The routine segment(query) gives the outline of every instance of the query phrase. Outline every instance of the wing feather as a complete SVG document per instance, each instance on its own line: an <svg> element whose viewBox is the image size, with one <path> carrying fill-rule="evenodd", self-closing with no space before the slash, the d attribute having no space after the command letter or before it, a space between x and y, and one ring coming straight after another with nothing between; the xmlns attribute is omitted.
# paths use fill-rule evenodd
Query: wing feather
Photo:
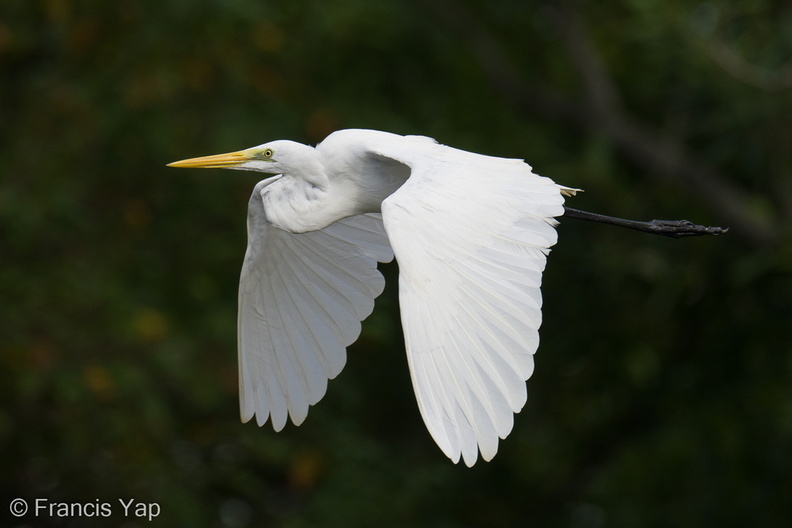
<svg viewBox="0 0 792 528"><path fill-rule="evenodd" d="M242 420L247 421L255 416L259 426L270 420L275 431L283 429L289 417L297 426L306 418L309 408L325 395L328 380L340 374L346 360L346 347L356 339L361 331L361 321L371 313L375 299L384 289L384 280L377 268L377 261L388 261L394 258L379 214L366 214L343 219L322 230L300 234L288 233L269 224L264 213L261 191L271 180L263 180L255 189L249 205L248 230L248 247L240 280L238 329L240 384L240 409Z"/></svg>
<svg viewBox="0 0 792 528"><path fill-rule="evenodd" d="M456 462L461 458L471 467L479 454L488 461L497 453L498 439L506 437L513 427L514 414L524 406L527 396L525 381L533 374L533 355L538 347L542 300L540 288L547 254L557 238L554 217L563 215L563 187L535 174L523 161L489 157L461 151L419 138L407 137L405 141L384 143L374 148L375 153L404 163L412 169L409 180L382 203L384 224L400 267L400 302L409 365L419 407L428 429L444 453Z"/></svg>

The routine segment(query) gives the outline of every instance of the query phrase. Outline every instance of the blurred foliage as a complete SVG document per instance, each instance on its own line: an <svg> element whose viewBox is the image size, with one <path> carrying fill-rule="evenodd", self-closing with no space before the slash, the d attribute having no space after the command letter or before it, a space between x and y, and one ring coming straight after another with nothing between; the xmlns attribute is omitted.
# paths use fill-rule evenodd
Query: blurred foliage
<svg viewBox="0 0 792 528"><path fill-rule="evenodd" d="M34 0L0 3L0 395L1 513L13 497L65 502L134 500L159 503L163 513L152 522L122 516L117 505L111 518L7 517L4 526L386 527L541 527L788 526L792 516L792 249L789 226L792 213L792 6L787 2L736 0L725 2L622 0L572 2L560 11L555 2L344 0L254 1ZM495 460L469 469L450 464L427 435L412 396L398 320L396 264L383 267L390 284L349 355L348 366L303 426L279 432L238 422L235 339L236 282L245 244L244 210L255 174L165 169L165 163L181 158L233 150L281 137L315 144L334 129L357 127L430 135L445 143L487 154L527 158L539 173L587 191L573 207L635 218L684 218L717 225L728 220L714 193L703 192L636 159L605 131L517 105L489 74L503 66L476 35L489 35L527 83L586 105L586 85L558 20L577 12L629 118L684 152L736 193L733 206L767 232L739 230L715 239L670 240L564 220L545 277L545 321L527 405Z"/></svg>

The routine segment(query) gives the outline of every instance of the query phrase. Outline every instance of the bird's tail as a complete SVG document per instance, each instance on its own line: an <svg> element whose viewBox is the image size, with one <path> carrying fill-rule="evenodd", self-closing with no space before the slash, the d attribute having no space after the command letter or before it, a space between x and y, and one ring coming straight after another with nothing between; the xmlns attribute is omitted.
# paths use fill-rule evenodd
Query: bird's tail
<svg viewBox="0 0 792 528"><path fill-rule="evenodd" d="M559 186L561 194L566 197L569 197L574 196L579 192L585 192L581 189L571 188L563 186Z"/></svg>

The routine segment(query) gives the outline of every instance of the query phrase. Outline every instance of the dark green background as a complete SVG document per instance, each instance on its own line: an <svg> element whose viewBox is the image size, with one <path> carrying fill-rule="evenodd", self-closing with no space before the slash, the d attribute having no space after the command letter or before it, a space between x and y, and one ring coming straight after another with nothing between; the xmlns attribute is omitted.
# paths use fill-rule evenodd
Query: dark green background
<svg viewBox="0 0 792 528"><path fill-rule="evenodd" d="M626 0L568 2L308 0L295 1L23 0L0 2L0 500L4 526L311 527L787 527L792 519L792 66L792 3L757 0L721 2ZM569 201L573 207L637 219L680 218L732 228L725 237L672 240L566 219L544 276L545 322L527 404L493 462L469 469L449 463L423 427L412 393L398 320L396 264L383 266L389 285L349 355L348 365L302 427L276 432L238 421L236 368L236 285L245 245L245 208L256 174L166 169L169 161L248 147L282 137L315 144L333 130L352 126L427 135L463 149L528 160L538 173L587 192ZM124 519L117 504L110 518L9 517L8 504L14 497L64 502L135 500L158 503L163 511L157 520Z"/></svg>

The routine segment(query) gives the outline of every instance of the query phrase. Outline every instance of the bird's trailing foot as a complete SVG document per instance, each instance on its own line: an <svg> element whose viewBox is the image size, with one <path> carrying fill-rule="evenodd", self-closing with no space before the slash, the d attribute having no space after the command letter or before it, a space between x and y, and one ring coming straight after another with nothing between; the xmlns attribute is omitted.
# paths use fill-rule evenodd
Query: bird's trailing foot
<svg viewBox="0 0 792 528"><path fill-rule="evenodd" d="M716 226L708 226L698 225L686 220L671 221L667 220L653 220L648 223L648 232L650 232L674 238L679 238L693 236L716 235L722 234L728 231L728 228L724 228Z"/></svg>
<svg viewBox="0 0 792 528"><path fill-rule="evenodd" d="M592 213L571 208L564 206L564 217L581 219L614 225L644 232L676 238L710 235L719 235L727 232L728 228L698 225L686 220L662 220L640 221L630 220Z"/></svg>

